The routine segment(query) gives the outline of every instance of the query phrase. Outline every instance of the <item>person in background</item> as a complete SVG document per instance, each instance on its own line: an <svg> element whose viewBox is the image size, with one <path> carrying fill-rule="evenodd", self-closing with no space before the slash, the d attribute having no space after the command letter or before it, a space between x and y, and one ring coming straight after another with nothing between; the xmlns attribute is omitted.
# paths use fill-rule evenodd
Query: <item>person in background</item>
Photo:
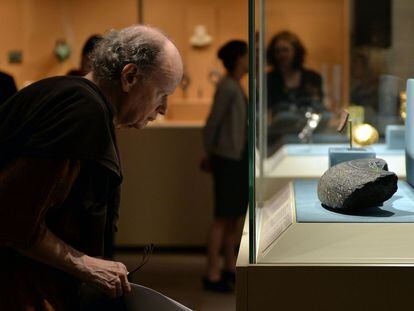
<svg viewBox="0 0 414 311"><path fill-rule="evenodd" d="M298 133L305 123L305 113L308 111L319 113L325 110L323 103L322 78L317 72L304 68L306 53L306 49L298 36L288 31L283 31L278 33L271 39L267 49L267 61L271 68L267 75L267 96L269 119L269 137L292 133Z"/></svg>
<svg viewBox="0 0 414 311"><path fill-rule="evenodd" d="M92 70L92 62L90 57L92 52L97 44L99 43L102 38L102 36L97 34L90 36L85 43L82 50L81 57L81 61L80 68L78 69L73 69L68 72L67 75L76 76L83 76L85 75Z"/></svg>
<svg viewBox="0 0 414 311"><path fill-rule="evenodd" d="M17 92L17 88L13 77L10 75L3 72L0 72L0 105L4 102L9 98L15 93Z"/></svg>
<svg viewBox="0 0 414 311"><path fill-rule="evenodd" d="M213 104L203 134L205 149L208 157L202 161L202 169L212 171L214 183L215 205L214 219L210 229L208 244L208 262L207 273L203 280L204 289L220 292L227 292L233 290L235 279L236 247L240 240L242 221L247 209L248 201L248 169L247 146L247 98L239 81L248 73L248 47L245 41L233 40L223 45L217 53L226 70L226 74L217 85ZM224 269L221 268L221 251L224 247Z"/></svg>
<svg viewBox="0 0 414 311"><path fill-rule="evenodd" d="M123 178L114 128L143 128L160 114L166 113L168 96L172 94L182 78L183 68L181 57L175 45L161 32L151 27L136 25L117 31L111 30L93 51L92 71L84 77L60 76L40 80L21 90L0 106L0 254L2 263L0 267L0 310L51 310L60 311L79 310L81 306L81 289L86 282L111 298L121 297L131 291L126 268L121 262L102 259L107 232L116 232L119 203L119 188ZM109 299L104 301L107 308L119 300ZM106 310L106 308L93 308L84 305L82 310Z"/></svg>

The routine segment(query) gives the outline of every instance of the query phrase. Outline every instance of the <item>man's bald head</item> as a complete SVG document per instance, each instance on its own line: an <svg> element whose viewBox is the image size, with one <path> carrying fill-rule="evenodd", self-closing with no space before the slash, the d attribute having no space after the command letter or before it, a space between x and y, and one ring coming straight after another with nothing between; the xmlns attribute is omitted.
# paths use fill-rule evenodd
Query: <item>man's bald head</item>
<svg viewBox="0 0 414 311"><path fill-rule="evenodd" d="M149 122L155 120L158 114L165 114L167 109L167 100L177 87L182 78L183 66L181 57L175 45L160 30L148 26L136 25L118 31L113 30L108 33L97 46L93 53L92 78L111 99L117 109L117 113L115 123L120 127L130 127L143 128Z"/></svg>
<svg viewBox="0 0 414 311"><path fill-rule="evenodd" d="M181 57L177 49L167 36L159 30L155 28L143 25L134 25L118 31L114 30L109 31L95 49L92 55L92 66L94 77L97 81L106 82L115 82L119 80L122 71L127 64L135 64L143 78L147 78L153 75L156 71L164 69L176 71L182 74L182 64Z"/></svg>

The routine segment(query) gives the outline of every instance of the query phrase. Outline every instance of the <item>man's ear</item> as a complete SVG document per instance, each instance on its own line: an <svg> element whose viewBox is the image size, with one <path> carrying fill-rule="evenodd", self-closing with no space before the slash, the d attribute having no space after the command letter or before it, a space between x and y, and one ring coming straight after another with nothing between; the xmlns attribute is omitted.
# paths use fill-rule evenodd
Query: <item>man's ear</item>
<svg viewBox="0 0 414 311"><path fill-rule="evenodd" d="M138 69L136 65L131 63L130 63L126 65L125 65L121 73L120 77L122 90L125 92L129 92L134 85L138 83L139 75Z"/></svg>

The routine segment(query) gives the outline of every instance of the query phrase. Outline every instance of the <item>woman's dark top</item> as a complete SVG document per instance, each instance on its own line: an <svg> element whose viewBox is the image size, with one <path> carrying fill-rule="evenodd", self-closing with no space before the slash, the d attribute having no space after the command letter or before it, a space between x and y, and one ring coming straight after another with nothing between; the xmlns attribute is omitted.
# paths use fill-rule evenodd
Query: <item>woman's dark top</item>
<svg viewBox="0 0 414 311"><path fill-rule="evenodd" d="M287 111L296 111L305 112L310 108L316 112L320 112L324 110L322 99L323 101L322 81L321 76L312 70L302 69L301 72L301 81L299 87L295 88L288 88L285 86L285 82L281 73L276 71L269 72L267 76L268 106L272 114Z"/></svg>

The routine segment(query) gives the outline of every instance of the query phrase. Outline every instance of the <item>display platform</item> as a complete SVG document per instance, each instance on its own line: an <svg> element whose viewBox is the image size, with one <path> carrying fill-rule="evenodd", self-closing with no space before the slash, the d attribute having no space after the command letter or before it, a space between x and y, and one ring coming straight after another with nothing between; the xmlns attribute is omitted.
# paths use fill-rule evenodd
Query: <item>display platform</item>
<svg viewBox="0 0 414 311"><path fill-rule="evenodd" d="M287 144L286 149L287 155L295 156L308 155L328 155L329 148L335 147L336 148L348 148L350 144ZM386 144L375 144L368 147L374 150L377 155L387 156L388 155L399 155L404 156L404 149L389 149Z"/></svg>
<svg viewBox="0 0 414 311"><path fill-rule="evenodd" d="M383 206L378 207L366 208L352 215L332 211L324 208L318 198L317 193L318 180L295 180L293 184L294 186L296 213L296 221L299 223L414 223L414 189L404 181L398 181L398 190L391 199L385 202Z"/></svg>
<svg viewBox="0 0 414 311"><path fill-rule="evenodd" d="M257 263L270 264L399 264L414 263L414 250L412 246L414 239L414 190L406 183L400 180L399 189L392 199L386 202L383 207L371 210L371 214L353 215L340 214L324 209L317 198L317 180L295 180L278 193L271 199L265 202L259 211L260 215L258 223L259 230ZM288 215L287 209L292 209L292 222L281 222L281 215Z"/></svg>
<svg viewBox="0 0 414 311"><path fill-rule="evenodd" d="M258 254L256 263L250 264L248 259L249 251L248 239L249 235L248 216L246 220L237 263L237 310L246 311L281 309L327 311L331 310L342 311L352 310L356 311L375 310L379 311L404 310L411 302L410 293L414 272L414 223L380 222L299 222L297 212L306 207L310 201L306 195L298 196L298 190L309 187L308 192L315 188L316 181L301 180L291 184L262 206L257 226L261 232L258 238ZM293 221L288 226L286 221L278 222L285 225L285 230L281 233L277 232L277 220L283 218L288 207L292 208ZM412 202L413 192L406 183L399 182L399 192L395 196L408 193ZM398 201L398 210L405 206L406 197L396 198L393 203L395 208ZM275 237L269 245L270 235ZM402 214L396 216L409 217Z"/></svg>
<svg viewBox="0 0 414 311"><path fill-rule="evenodd" d="M319 178L329 167L329 162L328 149L332 147L339 148L349 146L345 144L287 144L282 147L275 153L271 156L265 159L263 164L265 177L276 178ZM405 157L405 151L402 149L390 149L384 144L375 144L370 146L375 152L378 158L384 159L388 164L389 170L395 172L401 178L405 178L406 174Z"/></svg>

